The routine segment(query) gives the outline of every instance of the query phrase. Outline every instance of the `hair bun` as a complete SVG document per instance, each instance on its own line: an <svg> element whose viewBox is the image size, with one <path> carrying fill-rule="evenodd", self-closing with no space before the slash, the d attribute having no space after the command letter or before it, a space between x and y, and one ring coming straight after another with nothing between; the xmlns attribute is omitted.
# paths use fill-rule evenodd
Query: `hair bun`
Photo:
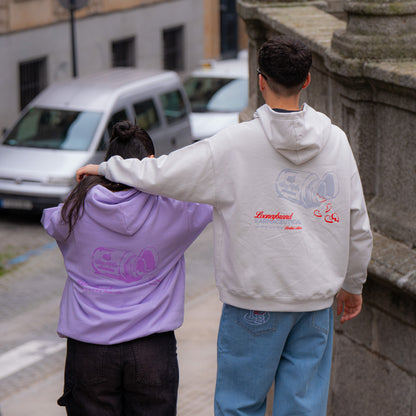
<svg viewBox="0 0 416 416"><path fill-rule="evenodd" d="M117 123L113 126L113 135L119 139L119 140L126 141L130 140L134 135L135 128L130 122L126 121L122 121Z"/></svg>

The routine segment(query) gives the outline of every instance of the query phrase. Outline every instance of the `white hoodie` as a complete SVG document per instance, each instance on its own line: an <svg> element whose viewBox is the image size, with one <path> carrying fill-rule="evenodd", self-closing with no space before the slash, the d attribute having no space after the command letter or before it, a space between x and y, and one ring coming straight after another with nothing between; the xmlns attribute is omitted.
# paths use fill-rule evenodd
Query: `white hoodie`
<svg viewBox="0 0 416 416"><path fill-rule="evenodd" d="M214 231L216 280L222 302L241 308L268 311L309 311L322 309L330 306L337 291L342 287L348 292L359 294L365 281L372 248L372 236L358 171L348 140L342 130L332 124L328 117L305 104L301 112L277 113L265 104L256 111L254 120L239 124L223 130L214 136L156 159L123 159L115 157L100 165L99 172L111 180L128 184L147 192L183 200L210 204L214 206Z"/></svg>

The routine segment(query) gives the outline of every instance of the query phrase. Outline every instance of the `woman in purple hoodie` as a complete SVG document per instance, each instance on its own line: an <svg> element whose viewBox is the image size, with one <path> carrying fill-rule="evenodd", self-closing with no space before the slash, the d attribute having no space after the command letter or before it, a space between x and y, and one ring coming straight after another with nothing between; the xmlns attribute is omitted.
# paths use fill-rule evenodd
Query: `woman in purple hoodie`
<svg viewBox="0 0 416 416"><path fill-rule="evenodd" d="M184 252L212 219L212 206L179 201L144 193L98 176L91 176L83 179L74 189L62 205L44 210L42 221L44 228L57 242L63 256L68 276L61 300L58 334L67 338L67 350L64 393L57 403L66 407L67 415L176 415L178 368L174 330L182 326L184 311L185 261ZM115 124L105 160L116 154L124 158L142 158L154 155L153 143L146 131L126 121Z"/></svg>

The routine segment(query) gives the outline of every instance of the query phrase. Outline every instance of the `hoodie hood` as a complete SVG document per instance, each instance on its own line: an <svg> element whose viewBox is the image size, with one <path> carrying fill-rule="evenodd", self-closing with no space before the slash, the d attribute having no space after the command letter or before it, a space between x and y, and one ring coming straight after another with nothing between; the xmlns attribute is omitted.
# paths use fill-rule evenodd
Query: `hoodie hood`
<svg viewBox="0 0 416 416"><path fill-rule="evenodd" d="M302 110L298 112L284 113L280 113L273 110L266 104L258 108L253 117L259 119L267 138L275 150L295 165L300 165L316 157L325 146L329 138L331 130L331 120L324 114L317 112L306 104L304 104Z"/></svg>
<svg viewBox="0 0 416 416"><path fill-rule="evenodd" d="M142 226L151 212L156 200L153 196L134 189L129 189L117 192L113 192L100 185L96 185L89 191L85 200L85 214L89 217L91 221L96 222L101 226L119 234L130 236L137 232ZM137 194L141 194L141 198L137 198Z"/></svg>

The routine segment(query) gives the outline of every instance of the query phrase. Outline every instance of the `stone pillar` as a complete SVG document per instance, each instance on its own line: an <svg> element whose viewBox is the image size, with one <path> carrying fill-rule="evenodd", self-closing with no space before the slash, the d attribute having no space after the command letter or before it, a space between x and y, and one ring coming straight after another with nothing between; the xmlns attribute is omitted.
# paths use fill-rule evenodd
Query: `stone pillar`
<svg viewBox="0 0 416 416"><path fill-rule="evenodd" d="M254 111L264 102L258 88L256 71L257 65L257 52L260 47L267 39L266 29L262 22L257 17L257 6L267 3L266 1L247 0L243 6L237 1L237 11L238 13L245 23L248 36L249 71L249 77L250 81L249 86L249 103L247 108L240 113L240 121L246 121L252 118Z"/></svg>
<svg viewBox="0 0 416 416"><path fill-rule="evenodd" d="M257 75L256 71L257 65L257 52L262 44L266 40L264 26L257 20L252 19L245 21L246 25L246 29L249 36L248 42L249 62L249 78L251 81L249 85L249 102L248 106L240 115L240 121L245 121L251 119L255 110L264 103L263 99L259 90L257 82L253 82L253 80L257 80Z"/></svg>
<svg viewBox="0 0 416 416"><path fill-rule="evenodd" d="M350 134L349 126L353 127L350 139L354 148L354 142L359 143L362 148L356 155L358 161L367 198L368 206L373 227L392 238L404 242L412 247L416 246L416 221L415 172L411 155L415 150L413 132L415 127L413 122L415 105L414 96L415 68L413 64L416 57L416 0L345 0L344 7L347 17L347 24L344 30L336 30L333 34L330 51L327 58L327 66L335 76L343 77L342 84L351 86L343 91L343 102L347 103L348 111L342 118L342 127ZM354 87L361 84L362 88Z"/></svg>
<svg viewBox="0 0 416 416"><path fill-rule="evenodd" d="M371 60L378 59L414 59L416 55L416 2L405 0L346 0L344 6L348 19L346 31L334 32L332 43L332 48L344 57Z"/></svg>

